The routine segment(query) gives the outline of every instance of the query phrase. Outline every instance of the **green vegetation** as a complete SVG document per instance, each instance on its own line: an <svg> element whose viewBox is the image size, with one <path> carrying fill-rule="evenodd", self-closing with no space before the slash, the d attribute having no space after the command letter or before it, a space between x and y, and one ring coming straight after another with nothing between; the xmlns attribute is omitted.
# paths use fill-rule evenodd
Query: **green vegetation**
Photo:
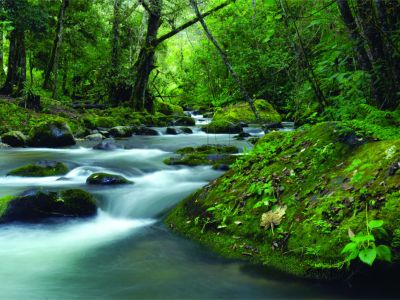
<svg viewBox="0 0 400 300"><path fill-rule="evenodd" d="M397 162L400 146L400 140L373 141L360 145L349 144L342 140L340 123L322 123L317 125L305 127L293 132L272 132L260 140L252 151L238 159L228 173L188 198L171 212L165 221L173 228L207 245L228 257L248 257L253 261L277 268L303 277L320 278L334 278L345 272L345 263L359 256L362 261L372 264L374 257L389 261L390 252L386 245L392 245L393 262L399 262L398 246L393 247L393 236L399 224L397 206L400 184L400 173L388 173L392 165ZM388 235L378 234L380 228L386 231ZM350 233L351 243L346 245ZM341 254L343 246L347 256Z"/></svg>
<svg viewBox="0 0 400 300"><path fill-rule="evenodd" d="M239 157L231 154L238 154L238 148L234 146L216 145L204 145L197 147L188 147L182 148L176 151L178 155L165 159L163 163L170 165L185 165L189 166L208 165L212 165L216 169L227 168Z"/></svg>
<svg viewBox="0 0 400 300"><path fill-rule="evenodd" d="M58 162L41 162L29 165L18 168L7 173L7 175L15 176L30 177L42 177L51 176L64 175L68 173L69 169L64 163Z"/></svg>

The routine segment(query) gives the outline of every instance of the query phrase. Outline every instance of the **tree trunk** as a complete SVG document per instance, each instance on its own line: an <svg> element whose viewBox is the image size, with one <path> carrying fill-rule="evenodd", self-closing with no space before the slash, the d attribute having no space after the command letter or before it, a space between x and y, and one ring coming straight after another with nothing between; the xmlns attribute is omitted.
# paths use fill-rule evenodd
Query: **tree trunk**
<svg viewBox="0 0 400 300"><path fill-rule="evenodd" d="M374 95L377 106L383 109L390 109L395 107L397 102L397 96L395 90L395 84L386 54L385 52L384 41L378 26L374 25L376 24L374 9L371 0L367 1L363 0L356 0L358 14L360 21L360 23L367 41L371 54L371 59L373 71L376 78L376 85L377 93Z"/></svg>
<svg viewBox="0 0 400 300"><path fill-rule="evenodd" d="M354 44L354 51L355 51L359 68L367 72L370 72L372 68L371 62L370 61L366 50L364 46L362 38L358 29L357 24L354 18L348 3L348 0L336 0L340 13L349 33L350 38Z"/></svg>
<svg viewBox="0 0 400 300"><path fill-rule="evenodd" d="M3 78L5 74L4 67L4 56L3 52L4 50L3 33L3 25L0 25L0 79L4 79Z"/></svg>
<svg viewBox="0 0 400 300"><path fill-rule="evenodd" d="M24 31L18 28L16 28L11 31L10 36L9 56L8 63L8 68L6 80L4 85L0 91L0 93L5 94L20 94L24 87L24 84L26 80L26 61L25 40L25 36ZM16 87L16 90L13 88Z"/></svg>
<svg viewBox="0 0 400 300"><path fill-rule="evenodd" d="M131 97L131 101L135 109L139 111L143 111L145 107L148 111L153 111L153 100L148 90L149 79L151 72L154 68L154 57L157 46L161 43L177 34L187 28L200 21L199 16L187 22L165 34L157 38L158 30L161 24L162 0L150 0L148 6L144 0L138 0L148 13L147 30L144 43L139 52L138 59L133 68L134 80L133 88ZM203 18L229 5L234 0L227 0L227 1L217 6L203 14L200 16Z"/></svg>
<svg viewBox="0 0 400 300"><path fill-rule="evenodd" d="M57 64L58 56L59 49L62 43L63 24L66 10L69 4L69 0L63 0L59 12L55 35L51 52L47 68L45 74L43 85L44 90L45 89L49 89L50 85L50 78L52 73L54 72L55 66Z"/></svg>
<svg viewBox="0 0 400 300"><path fill-rule="evenodd" d="M114 0L113 13L112 34L111 45L111 73L110 71L111 76L110 80L111 80L109 88L109 99L112 104L116 106L118 105L117 92L117 88L118 84L115 79L118 75L120 66L120 32L119 28L121 21L121 8L123 0Z"/></svg>
<svg viewBox="0 0 400 300"><path fill-rule="evenodd" d="M143 45L140 51L137 63L135 65L135 82L133 88L131 100L133 102L133 106L136 111L143 111L145 107L146 101L149 102L147 106L152 110L151 100L147 99L148 91L147 91L150 74L154 68L155 42L157 38L157 35L161 22L162 0L150 0L149 2L150 6L146 9L149 15L146 37Z"/></svg>
<svg viewBox="0 0 400 300"><path fill-rule="evenodd" d="M209 40L211 41L217 50L229 72L232 76L239 88L244 98L248 103L251 109L254 114L257 121L260 121L260 118L254 104L254 99L251 98L244 86L239 77L234 70L226 54L219 45L217 41L210 31L203 18L201 14L197 5L196 0L189 0L192 7Z"/></svg>

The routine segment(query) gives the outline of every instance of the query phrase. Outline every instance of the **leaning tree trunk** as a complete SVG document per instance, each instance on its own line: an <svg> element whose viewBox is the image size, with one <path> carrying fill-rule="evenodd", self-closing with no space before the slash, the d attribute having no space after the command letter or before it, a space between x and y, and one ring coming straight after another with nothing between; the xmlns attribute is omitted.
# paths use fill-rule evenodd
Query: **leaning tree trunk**
<svg viewBox="0 0 400 300"><path fill-rule="evenodd" d="M144 111L146 102L148 102L147 106L148 110L152 110L152 103L151 99L148 99L148 91L147 91L150 74L154 67L154 59L157 35L161 22L161 16L162 0L149 0L150 6L147 10L149 14L147 30L145 41L140 51L137 63L135 65L135 82L133 88L131 99L133 103L133 106L136 111Z"/></svg>
<svg viewBox="0 0 400 300"><path fill-rule="evenodd" d="M211 41L217 50L221 57L226 67L238 86L244 98L248 103L251 109L254 114L257 121L261 121L259 115L254 104L254 99L251 98L244 86L239 77L234 70L226 54L219 45L217 41L210 31L203 18L202 14L201 14L197 5L196 0L189 0L192 7L209 40Z"/></svg>
<svg viewBox="0 0 400 300"><path fill-rule="evenodd" d="M0 93L5 94L14 94L19 95L23 89L26 79L26 62L25 39L25 35L23 29L16 28L11 31L10 36L9 57L8 62L7 75L5 83L3 87L1 88ZM16 90L13 89L16 88Z"/></svg>
<svg viewBox="0 0 400 300"><path fill-rule="evenodd" d="M43 84L43 88L45 89L49 89L50 85L50 79L51 75L54 71L54 69L58 62L58 58L59 54L58 53L62 43L62 38L64 19L66 10L69 4L69 0L63 0L63 1L60 8L58 18L55 35L51 52L50 56L46 70Z"/></svg>

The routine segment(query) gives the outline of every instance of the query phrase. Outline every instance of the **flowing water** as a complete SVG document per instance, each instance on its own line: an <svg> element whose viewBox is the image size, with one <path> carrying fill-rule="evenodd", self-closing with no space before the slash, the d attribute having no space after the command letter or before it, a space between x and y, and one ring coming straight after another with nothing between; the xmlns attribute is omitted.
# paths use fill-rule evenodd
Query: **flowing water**
<svg viewBox="0 0 400 300"><path fill-rule="evenodd" d="M56 224L42 224L32 225L16 224L0 226L0 299L127 299L158 298L261 298L265 299L294 297L324 299L337 297L339 293L337 289L283 277L276 274L266 274L241 262L224 260L195 243L171 233L160 221L164 213L187 195L222 174L207 167L171 167L163 164L162 160L180 147L214 143L235 143L241 148L250 146L245 142L234 142L229 135L209 135L196 131L193 135L138 137L118 141L125 149L107 152L91 150L93 143L81 142L77 147L69 149L13 149L0 151L0 196L13 195L31 188L42 188L52 190L72 188L82 188L94 194L101 201L98 216L92 219L72 220ZM70 165L71 171L65 176L37 178L6 177L6 173L14 168L44 159L61 161ZM98 171L119 174L135 181L135 185L116 187L90 187L85 184L86 177ZM247 129L256 134L261 134L259 129Z"/></svg>

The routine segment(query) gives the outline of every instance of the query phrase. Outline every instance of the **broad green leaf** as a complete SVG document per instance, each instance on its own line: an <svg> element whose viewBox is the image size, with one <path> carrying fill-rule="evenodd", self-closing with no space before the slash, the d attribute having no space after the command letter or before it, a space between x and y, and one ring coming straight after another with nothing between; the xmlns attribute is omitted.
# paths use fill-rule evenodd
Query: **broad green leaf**
<svg viewBox="0 0 400 300"><path fill-rule="evenodd" d="M386 261L391 262L391 251L389 247L385 245L378 245L380 246L376 247L377 257L382 260Z"/></svg>
<svg viewBox="0 0 400 300"><path fill-rule="evenodd" d="M377 251L376 248L366 248L368 249L364 249L359 252L359 257L361 261L368 265L372 266L374 261L375 261L377 255Z"/></svg>
<svg viewBox="0 0 400 300"><path fill-rule="evenodd" d="M351 243L349 243L345 245L341 252L342 254L345 253L355 251L353 250L357 249L357 244L353 242Z"/></svg>
<svg viewBox="0 0 400 300"><path fill-rule="evenodd" d="M359 234L351 238L351 241L358 243L358 244L370 241L370 242L375 241L375 239L373 235L369 235Z"/></svg>
<svg viewBox="0 0 400 300"><path fill-rule="evenodd" d="M383 224L384 223L383 220L372 220L368 222L368 227L372 229L381 227Z"/></svg>

